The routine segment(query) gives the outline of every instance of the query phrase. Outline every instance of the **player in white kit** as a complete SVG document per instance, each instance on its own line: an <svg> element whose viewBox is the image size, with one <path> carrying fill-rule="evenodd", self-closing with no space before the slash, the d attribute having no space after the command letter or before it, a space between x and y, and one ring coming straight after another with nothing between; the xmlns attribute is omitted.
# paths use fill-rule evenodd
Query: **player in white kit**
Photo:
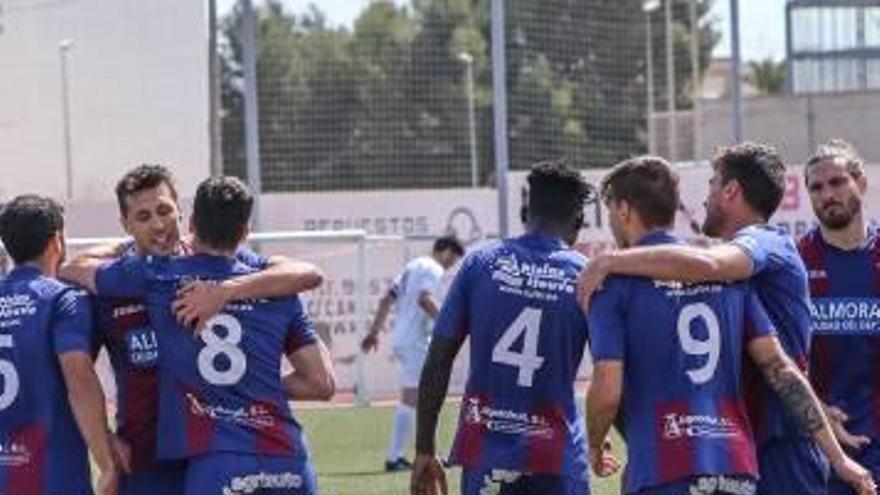
<svg viewBox="0 0 880 495"><path fill-rule="evenodd" d="M410 261L381 300L370 331L361 344L362 350L367 353L377 349L381 331L393 303L395 310L392 337L392 350L398 365L401 399L395 411L391 438L385 464L386 471L397 471L409 469L412 464L403 456L413 434L420 376L429 344L433 320L439 313L440 305L437 293L443 274L459 260L464 252L462 244L455 237L447 236L436 239L431 255L419 257Z"/></svg>

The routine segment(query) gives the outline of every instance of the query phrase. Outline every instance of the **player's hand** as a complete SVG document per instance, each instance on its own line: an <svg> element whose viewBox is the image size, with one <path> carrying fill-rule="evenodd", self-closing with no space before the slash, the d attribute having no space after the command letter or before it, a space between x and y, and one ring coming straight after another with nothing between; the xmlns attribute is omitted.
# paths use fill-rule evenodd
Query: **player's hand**
<svg viewBox="0 0 880 495"><path fill-rule="evenodd" d="M835 436L842 446L857 451L868 445L871 441L869 437L862 435L855 435L850 433L846 429L844 425L849 419L848 415L838 408L834 406L826 406L825 410L828 417L831 428Z"/></svg>
<svg viewBox="0 0 880 495"><path fill-rule="evenodd" d="M131 458L132 454L130 446L126 442L116 435L111 435L111 446L113 450L114 460L121 471L125 473L131 473Z"/></svg>
<svg viewBox="0 0 880 495"><path fill-rule="evenodd" d="M875 495L877 492L877 487L869 471L845 454L838 462L832 462L832 467L834 471L841 480L848 485L859 495Z"/></svg>
<svg viewBox="0 0 880 495"><path fill-rule="evenodd" d="M589 312L589 308L590 300L594 292L600 289L604 280L608 274L608 263L606 255L599 255L592 259L580 273L578 283L578 300L585 312Z"/></svg>
<svg viewBox="0 0 880 495"><path fill-rule="evenodd" d="M590 463L595 474L599 477L606 477L614 474L618 472L621 466L619 462L613 454L610 442L606 441L601 448L590 447L589 454Z"/></svg>
<svg viewBox="0 0 880 495"><path fill-rule="evenodd" d="M361 349L364 353L368 353L374 351L378 349L378 335L374 333L370 333L361 341Z"/></svg>
<svg viewBox="0 0 880 495"><path fill-rule="evenodd" d="M118 485L118 471L112 467L101 470L96 482L96 495L117 495Z"/></svg>
<svg viewBox="0 0 880 495"><path fill-rule="evenodd" d="M410 490L411 495L448 495L448 489L445 471L440 460L436 456L421 454L417 454L413 464L411 477Z"/></svg>
<svg viewBox="0 0 880 495"><path fill-rule="evenodd" d="M192 281L183 285L178 291L176 299L172 304L172 309L179 323L185 326L201 330L207 320L221 312L224 307L229 300L229 296L223 285L201 281Z"/></svg>

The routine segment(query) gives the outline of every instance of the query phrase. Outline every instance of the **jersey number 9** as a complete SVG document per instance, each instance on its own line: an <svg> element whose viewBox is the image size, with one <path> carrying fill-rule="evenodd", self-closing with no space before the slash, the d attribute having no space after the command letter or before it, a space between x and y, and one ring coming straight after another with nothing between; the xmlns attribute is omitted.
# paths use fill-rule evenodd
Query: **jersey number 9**
<svg viewBox="0 0 880 495"><path fill-rule="evenodd" d="M712 379L716 371L720 355L721 345L721 338L718 318L710 306L704 303L693 303L685 306L681 311L678 318L677 331L682 350L687 354L697 356L707 356L704 366L688 370L687 375L694 384L704 384ZM702 319L707 331L707 338L703 340L696 339L692 333L691 324L698 319Z"/></svg>

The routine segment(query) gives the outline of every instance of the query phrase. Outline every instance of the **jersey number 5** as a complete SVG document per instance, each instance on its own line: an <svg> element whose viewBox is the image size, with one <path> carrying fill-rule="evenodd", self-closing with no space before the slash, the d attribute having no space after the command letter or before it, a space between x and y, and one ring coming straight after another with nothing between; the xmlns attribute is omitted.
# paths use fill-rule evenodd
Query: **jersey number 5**
<svg viewBox="0 0 880 495"><path fill-rule="evenodd" d="M704 303L695 303L684 306L679 315L677 329L678 337L683 351L689 355L700 356L708 356L703 366L688 370L687 375L694 384L704 384L713 378L719 361L721 346L721 337L718 319L711 307ZM691 328L692 323L698 319L702 319L707 331L707 339L699 340L694 337Z"/></svg>
<svg viewBox="0 0 880 495"><path fill-rule="evenodd" d="M239 321L233 316L226 314L219 314L207 320L204 330L199 334L206 345L199 353L197 360L199 372L205 380L214 385L235 385L244 375L247 368L246 356L239 346L242 336L242 327ZM217 358L222 355L226 357L229 366L222 370L217 368ZM221 337L215 332L215 328L224 328L226 337Z"/></svg>
<svg viewBox="0 0 880 495"><path fill-rule="evenodd" d="M18 394L20 382L18 373L12 362L5 360L0 360L0 374L3 378L4 386L2 394L0 394L0 411L8 408L15 400ZM0 348L12 348L13 344L12 335L0 335Z"/></svg>
<svg viewBox="0 0 880 495"><path fill-rule="evenodd" d="M537 350L540 331L540 324L543 310L536 308L525 308L506 330L493 348L492 357L493 362L505 364L518 368L517 385L524 387L532 387L534 373L542 366L544 359L537 354ZM514 344L524 333L525 335L521 353L512 350Z"/></svg>

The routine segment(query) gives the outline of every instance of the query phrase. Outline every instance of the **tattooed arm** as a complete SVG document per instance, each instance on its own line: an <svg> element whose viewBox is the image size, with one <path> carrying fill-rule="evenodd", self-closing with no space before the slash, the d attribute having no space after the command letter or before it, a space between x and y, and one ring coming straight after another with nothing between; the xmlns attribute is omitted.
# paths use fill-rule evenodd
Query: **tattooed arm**
<svg viewBox="0 0 880 495"><path fill-rule="evenodd" d="M786 354L776 337L768 336L753 339L749 344L748 352L751 358L761 371L767 383L771 387L792 416L811 436L829 460L836 474L860 494L868 494L875 493L875 486L870 473L847 456L835 438L828 419L821 403L804 375Z"/></svg>

